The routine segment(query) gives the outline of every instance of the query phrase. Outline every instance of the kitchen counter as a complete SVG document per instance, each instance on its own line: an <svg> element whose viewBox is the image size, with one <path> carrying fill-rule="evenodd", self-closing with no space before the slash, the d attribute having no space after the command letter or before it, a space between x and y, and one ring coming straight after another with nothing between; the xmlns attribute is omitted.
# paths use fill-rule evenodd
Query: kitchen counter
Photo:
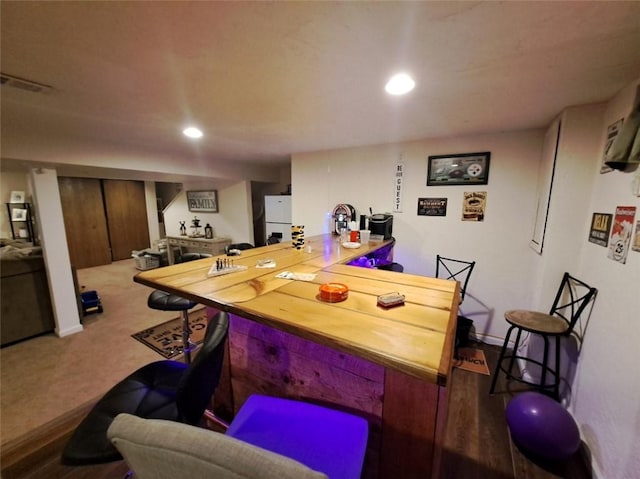
<svg viewBox="0 0 640 479"><path fill-rule="evenodd" d="M273 388L280 377L287 376L275 393L326 401L353 409L360 409L371 421L370 447L379 449L368 454L371 477L429 477L437 468L442 433L446 419L447 385L450 376L459 291L458 282L401 273L346 265L351 261L387 245L392 241L372 242L355 249L343 248L332 234L307 238L304 249L297 250L284 243L246 250L236 257L219 256L142 272L133 277L136 282L188 298L211 307L228 311L238 316L230 332L231 388L235 399L247 397L250 388ZM327 368L321 385L311 385L322 365L306 372L296 370L296 364L304 364L335 354L340 362L345 357L353 358L352 363L358 363L356 376L362 379L363 388L372 388L364 397L374 397L354 406L349 398L362 392L339 390L353 387L353 379L336 379L336 365ZM331 303L319 300L319 285L329 282L343 283L350 288L346 301ZM247 266L245 270L211 278L206 274L217 259L233 260L233 266ZM377 306L377 296L395 291L405 295L405 305L387 309ZM315 275L310 281L276 278L282 271ZM275 268L257 268L258 261L273 260ZM275 358L264 357L257 361L262 351L278 351ZM267 371L270 360L280 364ZM294 377L301 383L291 390ZM257 324L270 329L266 331L256 329ZM305 360L297 357L306 352Z"/></svg>

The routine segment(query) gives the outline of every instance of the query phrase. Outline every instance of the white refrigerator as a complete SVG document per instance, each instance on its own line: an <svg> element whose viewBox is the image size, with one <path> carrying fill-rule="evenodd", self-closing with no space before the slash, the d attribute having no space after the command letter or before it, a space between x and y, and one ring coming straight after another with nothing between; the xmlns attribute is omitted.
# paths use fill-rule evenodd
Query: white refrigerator
<svg viewBox="0 0 640 479"><path fill-rule="evenodd" d="M283 195L270 195L265 197L265 216L266 238L273 236L277 237L282 242L286 242L291 241L291 227L292 223L291 202L291 196Z"/></svg>

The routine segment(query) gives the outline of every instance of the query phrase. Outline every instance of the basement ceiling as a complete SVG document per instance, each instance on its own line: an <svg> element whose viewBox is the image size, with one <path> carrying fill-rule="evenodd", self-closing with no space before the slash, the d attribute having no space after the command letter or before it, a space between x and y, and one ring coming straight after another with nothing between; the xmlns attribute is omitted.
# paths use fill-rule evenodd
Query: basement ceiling
<svg viewBox="0 0 640 479"><path fill-rule="evenodd" d="M39 93L3 85L1 91L2 161L13 159L76 165L96 163L106 158L145 172L154 157L171 158L176 170L214 165L268 167L285 165L294 153L457 135L544 127L566 106L605 101L640 75L640 2L89 2L20 2L3 0L1 4L1 73L51 87ZM399 71L409 72L417 83L414 91L403 97L389 97L383 90L388 77ZM199 124L206 136L196 143L188 142L180 132L187 123Z"/></svg>

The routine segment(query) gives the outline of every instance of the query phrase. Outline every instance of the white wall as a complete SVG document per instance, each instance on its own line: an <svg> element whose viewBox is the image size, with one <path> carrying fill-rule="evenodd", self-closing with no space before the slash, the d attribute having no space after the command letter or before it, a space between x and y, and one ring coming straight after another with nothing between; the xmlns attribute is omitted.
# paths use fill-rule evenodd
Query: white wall
<svg viewBox="0 0 640 479"><path fill-rule="evenodd" d="M640 252L630 251L625 265L607 258L607 248L585 241L586 229L579 232L581 242L580 273L584 280L598 288L598 294L590 321L573 386L574 392L573 411L591 451L596 472L600 478L637 478L640 470L640 375L637 370L637 349L640 342ZM601 122L600 143L597 154L585 168L590 170L592 185L590 203L583 221L590 221L592 212L615 213L616 206L636 206L636 223L640 218L640 198L631 195L631 180L637 171L599 173L607 126L630 113L639 80L623 90L608 103Z"/></svg>
<svg viewBox="0 0 640 479"><path fill-rule="evenodd" d="M47 270L47 275L55 320L55 331L58 336L63 337L83 330L80 320L68 249L56 170L41 168L30 169L30 176L33 186L37 215L40 220L40 227L43 253Z"/></svg>
<svg viewBox="0 0 640 479"><path fill-rule="evenodd" d="M535 310L548 312L565 271L591 285L580 273L580 262L583 246L587 241L591 218L588 208L593 186L593 165L600 153L602 116L605 108L604 103L567 108L559 117L561 123L548 213L544 248L541 255L537 256L534 267L530 272L533 280L530 291L530 296ZM578 349L581 342L572 338L561 338L561 376L560 393L565 404L570 405L572 401L572 384L579 359ZM529 357L542 362L544 343L539 335L523 335L520 352ZM540 381L541 369L531 362L521 362L520 366L527 380ZM586 313L576 329L579 335L582 324L587 325L588 317ZM550 345L549 357L554 358L555 346L553 341Z"/></svg>
<svg viewBox="0 0 640 479"><path fill-rule="evenodd" d="M532 306L528 293L532 279L530 273L537 255L529 247L536 204L537 174L544 134L543 129L467 137L432 139L394 145L386 145L294 155L292 159L293 222L305 225L306 236L329 231L331 211L337 203L353 204L359 214L368 212L370 207L376 212L390 212L393 206L396 163L401 155L405 168L403 200L403 212L394 214L393 234L397 241L393 260L403 264L406 272L431 276L435 274L435 254L477 261L462 309L464 315L473 319L476 332L489 342L500 342L494 337L503 337L506 329L502 313L507 309ZM426 187L427 159L428 155L449 154L491 151L489 183L475 188L460 186ZM462 222L462 196L464 191L487 191L487 209L484 222ZM419 197L447 197L447 217L417 216L417 202Z"/></svg>
<svg viewBox="0 0 640 479"><path fill-rule="evenodd" d="M192 218L196 217L200 220L201 234L204 234L204 226L208 223L212 226L216 237L230 237L233 243L244 242L253 243L253 227L251 205L251 190L249 181L243 181L217 190L219 213L193 213L188 210L186 198L186 191L195 190L208 190L207 186L200 182L195 186L188 183L183 184L183 189L164 210L164 217L167 236L180 236L180 221L184 221L187 228L187 234L191 233Z"/></svg>
<svg viewBox="0 0 640 479"><path fill-rule="evenodd" d="M559 285L562 274L566 271L578 277L582 247L586 244L591 220L591 215L588 209L593 187L594 163L598 161L601 143L602 116L605 107L604 103L568 108L560 115L561 127L547 225L543 254L536 257L537 276L535 282L534 306L538 309L548 310Z"/></svg>

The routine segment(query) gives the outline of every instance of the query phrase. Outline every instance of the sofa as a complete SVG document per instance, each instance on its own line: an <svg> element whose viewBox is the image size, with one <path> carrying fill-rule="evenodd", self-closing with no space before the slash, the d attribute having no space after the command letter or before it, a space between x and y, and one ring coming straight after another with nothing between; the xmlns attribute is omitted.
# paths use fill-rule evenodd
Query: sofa
<svg viewBox="0 0 640 479"><path fill-rule="evenodd" d="M7 240L3 240L0 244L0 326L1 346L5 346L37 335L53 331L55 327L54 315L50 295L45 264L40 247L34 247L30 243Z"/></svg>

